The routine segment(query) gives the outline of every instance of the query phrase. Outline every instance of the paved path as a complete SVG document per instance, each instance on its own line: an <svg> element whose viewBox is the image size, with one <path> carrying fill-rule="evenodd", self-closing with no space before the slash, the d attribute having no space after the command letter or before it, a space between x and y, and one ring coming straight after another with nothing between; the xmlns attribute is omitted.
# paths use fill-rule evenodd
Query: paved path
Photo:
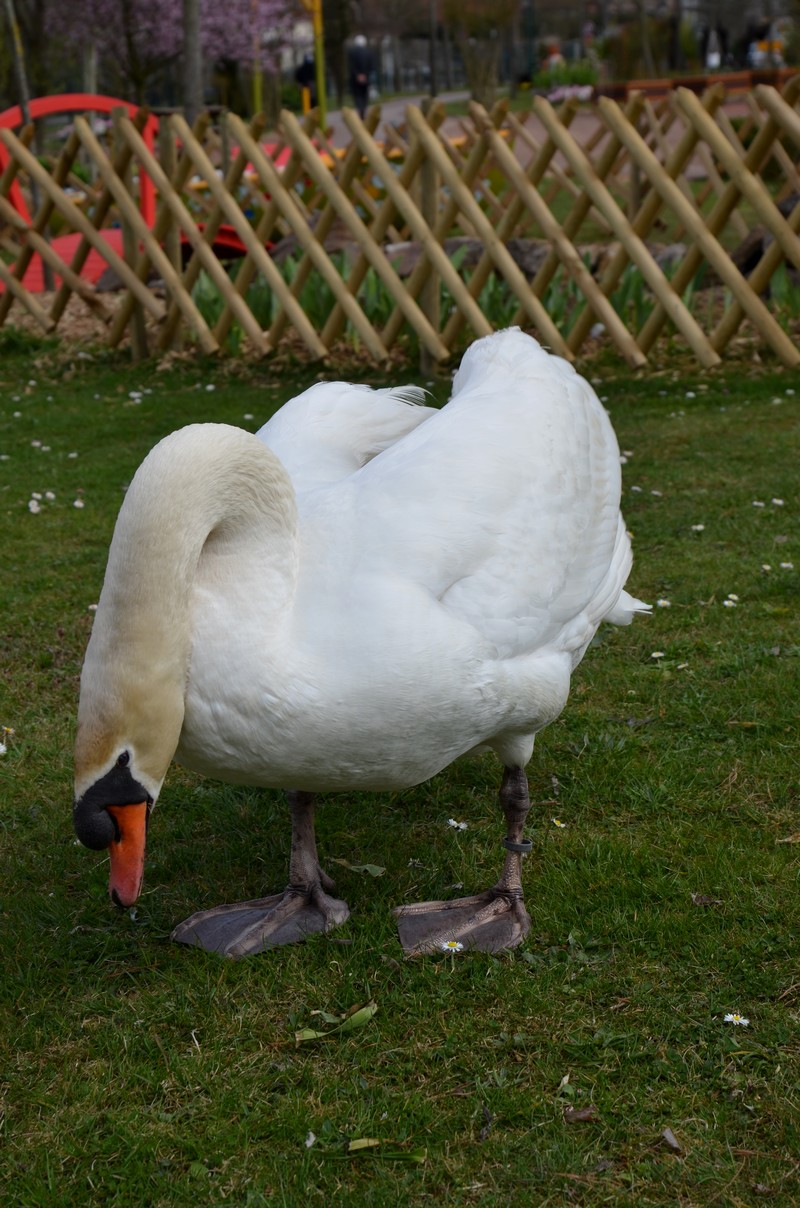
<svg viewBox="0 0 800 1208"><path fill-rule="evenodd" d="M382 140L385 123L397 126L404 124L406 107L410 105L420 106L426 97L423 93L393 98L381 103L381 119L375 136L378 141ZM576 113L569 130L579 145L584 146L597 127L600 119L590 108L584 106ZM332 130L332 144L337 147L346 147L352 139L339 110L328 113L328 123ZM537 141L542 144L546 137L546 131L539 119L530 111L521 111L516 114ZM725 102L723 108L729 117L741 116L749 112L744 98L740 95L732 95ZM705 178L706 170L699 158L695 157L684 174L689 177ZM470 94L466 91L441 93L438 99L446 103L467 101ZM442 130L446 133L461 134L460 119L451 117L444 120ZM668 133L666 143L671 146L679 140L681 132L680 123L676 122ZM518 144L516 149L521 161L527 163L526 149ZM567 165L560 155L555 158L562 168Z"/></svg>

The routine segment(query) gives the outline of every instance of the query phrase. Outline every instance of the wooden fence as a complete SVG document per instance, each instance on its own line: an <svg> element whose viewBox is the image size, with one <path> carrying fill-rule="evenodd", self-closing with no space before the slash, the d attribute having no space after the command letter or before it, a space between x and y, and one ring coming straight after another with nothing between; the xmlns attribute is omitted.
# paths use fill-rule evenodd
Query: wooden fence
<svg viewBox="0 0 800 1208"><path fill-rule="evenodd" d="M398 343L417 348L428 363L444 362L469 339L517 322L568 359L587 353L589 342L609 341L630 366L642 366L662 333L686 344L703 367L715 366L741 329L791 368L800 362L800 352L791 337L792 293L785 286L800 269L800 76L781 89L760 85L747 96L743 114L732 120L718 84L701 96L681 88L656 103L635 92L623 106L601 97L590 113L569 100L557 110L538 96L528 116L474 105L456 131L439 106L407 109L405 126L383 126L380 145L374 138L381 114L342 111L352 141L335 151L309 118L283 113L276 143L265 151L260 117L248 123L229 113L215 130L206 116L191 130L179 114L161 120L156 150L141 137L148 115L115 113L112 135L101 142L86 117L77 116L59 157L47 166L32 150L33 129L0 131L0 327L21 306L46 333L56 330L72 298L88 310L109 346L130 337L136 357L194 344L207 354L240 347L262 356L285 345L320 360L345 341L383 362ZM157 203L151 224L139 205L144 180L154 185ZM92 283L84 274L92 251L109 267L105 279ZM53 278L50 292L37 292L32 281L44 271ZM784 315L773 302L779 283L788 308Z"/></svg>

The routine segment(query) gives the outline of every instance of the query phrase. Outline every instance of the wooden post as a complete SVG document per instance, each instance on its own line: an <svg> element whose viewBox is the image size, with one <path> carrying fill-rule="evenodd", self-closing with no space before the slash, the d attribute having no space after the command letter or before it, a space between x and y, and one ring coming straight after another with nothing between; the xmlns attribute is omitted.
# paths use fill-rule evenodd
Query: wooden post
<svg viewBox="0 0 800 1208"><path fill-rule="evenodd" d="M346 193L351 187L362 160L362 152L354 139L348 147L341 165L338 179L341 189ZM321 334L322 343L329 349L346 324L346 315L342 306L337 303L332 309ZM330 201L326 201L314 225L314 234L317 241L323 245L336 219L336 212ZM295 297L299 297L313 266L312 259L306 251L298 265L291 284L291 292ZM348 291L355 296L368 267L368 262L361 253L350 270L346 283ZM282 308L270 328L270 340L277 346L287 322L286 313ZM373 105L365 115L365 125L369 133L373 135L380 119L380 109ZM380 238L373 223L370 231L376 239ZM285 171L282 178L287 188L291 186Z"/></svg>
<svg viewBox="0 0 800 1208"><path fill-rule="evenodd" d="M489 146L482 132L475 141L461 175L465 187L470 188L483 167ZM450 195L444 203L439 212L434 230L434 236L440 244L447 238L459 213L457 204ZM406 282L407 293L416 298L432 269L432 263L427 259L421 257ZM456 307L446 324L442 337L449 350L453 349L454 339L466 320L464 312ZM474 299L481 291L476 282L480 280L481 268L485 261L487 278L493 267L493 261L485 251L466 288ZM396 338L400 327L400 316L395 312L390 318L383 332L384 339L390 346ZM501 99L493 107L489 120L496 126L500 127L507 112L507 102ZM414 139L407 166L424 156L424 151L418 139ZM428 122L432 130L438 129L441 121L433 123L429 115ZM444 111L440 109L439 114L443 115Z"/></svg>
<svg viewBox="0 0 800 1208"><path fill-rule="evenodd" d="M147 335L143 309L140 303L136 302L133 308L130 325L131 353L134 364L147 359L148 353ZM121 211L121 223L123 238L123 253L129 266L135 268L137 260L137 241L135 232L128 215L126 206ZM127 114L122 107L112 109L112 121L115 153L119 151L122 141L120 133L120 119ZM130 160L120 178L130 198L133 191L133 175Z"/></svg>
<svg viewBox="0 0 800 1208"><path fill-rule="evenodd" d="M158 138L159 160L166 176L174 186L175 185L178 161L175 141L172 129L168 122L162 120L159 125ZM180 234L169 210L164 207L166 214L165 221L167 225L162 237L164 251L178 276L182 271L182 262ZM174 292L167 286L167 299L168 308L175 301Z"/></svg>
<svg viewBox="0 0 800 1208"><path fill-rule="evenodd" d="M716 236L723 229L740 198L740 192L737 185L730 181L709 215L705 219L705 225L711 235ZM767 157L778 132L777 124L770 118L754 138L742 161L751 171L757 172ZM702 251L696 246L692 246L676 270L672 284L677 293L682 294L703 261ZM657 305L640 332L639 343L646 353L652 345L666 320L666 313ZM744 313L739 309L738 320L724 343L720 342L722 335L720 326L712 336L711 343L719 352L741 322ZM800 77L793 77L783 95L792 104L800 89ZM684 138L693 136L695 142L700 136L694 125L689 125ZM703 99L703 106L713 115L716 107L709 106L708 99L712 90L708 90ZM735 302L725 318L729 320L738 307Z"/></svg>
<svg viewBox="0 0 800 1208"><path fill-rule="evenodd" d="M571 356L565 342L540 301L533 295L523 274L498 236L495 229L475 200L470 190L465 187L434 133L430 130L419 111L410 105L407 110L409 125L420 138L433 159L444 181L459 206L476 228L495 264L505 278L530 320L536 327L544 339L560 356Z"/></svg>
<svg viewBox="0 0 800 1208"><path fill-rule="evenodd" d="M714 351L699 325L674 292L669 282L642 240L628 222L607 188L597 177L590 162L572 136L561 126L548 102L542 97L535 97L534 110L542 121L553 140L570 163L577 177L591 197L593 203L605 216L615 234L625 248L629 257L639 268L646 282L661 301L673 321L682 333L704 367L709 368L719 363L720 358Z"/></svg>
<svg viewBox="0 0 800 1208"><path fill-rule="evenodd" d="M105 185L91 212L91 225L98 230L104 221L113 203L113 195ZM72 258L70 267L74 273L79 274L93 246L87 237L83 236ZM70 287L65 277L52 306L51 313L57 322L63 313L70 296ZM111 164L114 173L118 175L124 171L131 158L131 152L127 145L119 148L118 153L113 156ZM143 130L148 117L148 111L142 107L136 114L134 120L137 129Z"/></svg>
<svg viewBox="0 0 800 1208"><path fill-rule="evenodd" d="M410 324L416 330L421 342L427 344L433 356L438 359L447 359L448 352L439 335L435 332L414 300L409 297L401 281L382 249L374 241L367 227L348 198L340 191L334 178L320 159L313 145L303 131L295 116L288 111L283 111L282 122L288 140L301 155L307 172L334 206L338 215L350 230Z"/></svg>
<svg viewBox="0 0 800 1208"><path fill-rule="evenodd" d="M438 215L438 176L435 165L429 156L425 154L420 171L420 208L422 217L430 230L435 228ZM440 277L436 270L435 264L431 263L431 269L420 292L420 307L437 334L441 329L441 300ZM420 372L426 376L432 376L437 372L438 364L424 345L420 345ZM433 96L424 99L422 106L422 111L427 120L435 103Z"/></svg>
<svg viewBox="0 0 800 1208"><path fill-rule="evenodd" d="M639 163L653 186L686 227L706 259L733 293L763 337L767 340L787 367L792 367L800 363L800 354L772 316L758 295L754 293L726 252L709 231L703 218L685 198L673 180L665 171L637 132L626 124L616 104L608 98L601 98L601 107L610 126ZM699 111L713 124L705 109Z"/></svg>
<svg viewBox="0 0 800 1208"><path fill-rule="evenodd" d="M425 254L452 294L455 304L464 310L470 323L477 335L489 335L492 328L464 284L409 193L400 186L393 169L387 163L374 141L368 136L360 119L354 110L343 110L345 122L364 153L372 169L381 180L398 212L405 219L414 238L419 241ZM418 108L409 105L409 119L414 118L434 140L435 147L442 150ZM427 316L431 330L438 331ZM435 211L435 200L431 204Z"/></svg>
<svg viewBox="0 0 800 1208"><path fill-rule="evenodd" d="M0 129L0 139L12 155L19 159L23 168L31 175L35 175L43 191L66 220L68 225L73 226L118 274L125 285L133 290L137 298L155 319L162 319L164 312L163 306L136 277L123 258L117 254L84 214L68 199L35 157L23 146L13 132L7 129Z"/></svg>

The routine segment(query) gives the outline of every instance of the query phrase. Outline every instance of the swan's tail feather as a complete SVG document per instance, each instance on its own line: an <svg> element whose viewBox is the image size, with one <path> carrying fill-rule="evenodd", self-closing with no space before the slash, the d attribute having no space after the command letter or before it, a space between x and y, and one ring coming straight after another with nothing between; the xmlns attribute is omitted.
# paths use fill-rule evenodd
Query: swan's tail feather
<svg viewBox="0 0 800 1208"><path fill-rule="evenodd" d="M649 614L652 610L652 606L630 595L624 588L620 593L619 597L611 611L604 618L611 623L620 626L629 625L636 614Z"/></svg>

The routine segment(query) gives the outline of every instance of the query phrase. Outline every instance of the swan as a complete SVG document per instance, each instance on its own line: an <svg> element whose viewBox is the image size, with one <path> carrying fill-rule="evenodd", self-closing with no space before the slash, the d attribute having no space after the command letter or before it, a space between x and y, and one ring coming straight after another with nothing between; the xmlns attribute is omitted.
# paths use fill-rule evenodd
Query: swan
<svg viewBox="0 0 800 1208"><path fill-rule="evenodd" d="M282 893L198 912L174 929L173 939L236 957L295 941L345 922L350 911L319 862L314 833L315 794L321 791L398 790L424 782L468 752L490 748L503 765L499 797L506 828L501 878L490 890L453 901L415 903L395 909L401 943L408 954L432 952L447 944L494 952L520 944L531 926L523 901L522 858L532 845L522 832L530 806L526 773L536 733L557 717L567 701L570 678L602 621L623 624L650 608L624 590L633 557L620 510L620 457L611 422L592 388L567 364L516 328L478 339L466 352L442 410L422 406L423 391L320 383L288 403L255 435L225 424L193 424L168 435L145 457L128 490L113 533L105 578L81 675L75 754L74 826L79 839L92 850L110 849L109 895L122 908L134 904L141 890L148 822L172 760L222 781L287 789L291 819L290 883Z"/></svg>

